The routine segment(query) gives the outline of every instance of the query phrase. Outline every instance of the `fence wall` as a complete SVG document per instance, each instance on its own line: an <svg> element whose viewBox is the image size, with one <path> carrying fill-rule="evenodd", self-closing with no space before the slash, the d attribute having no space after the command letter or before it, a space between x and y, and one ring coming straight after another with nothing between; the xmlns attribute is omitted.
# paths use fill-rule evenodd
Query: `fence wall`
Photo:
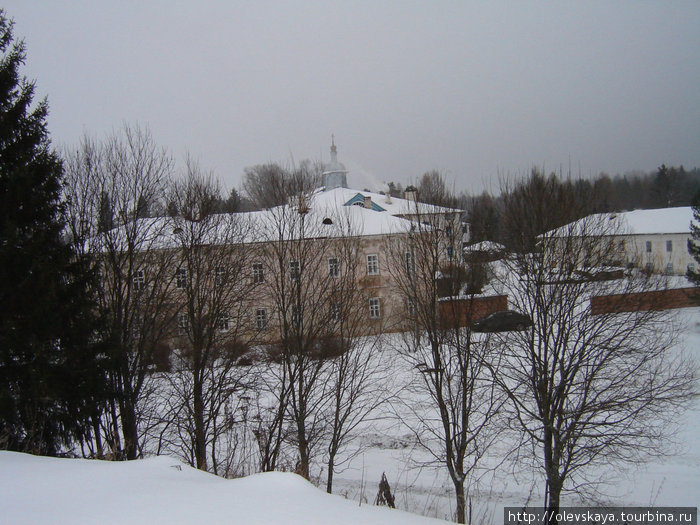
<svg viewBox="0 0 700 525"><path fill-rule="evenodd" d="M481 319L495 312L507 310L508 306L507 295L494 296L476 297L472 299L450 299L439 302L440 313L445 323L454 326L456 322L460 326L465 326Z"/></svg>
<svg viewBox="0 0 700 525"><path fill-rule="evenodd" d="M700 288L696 287L683 288L627 294L618 294L592 297L590 301L591 310L594 315L605 313L627 312L641 310L660 310L700 306Z"/></svg>

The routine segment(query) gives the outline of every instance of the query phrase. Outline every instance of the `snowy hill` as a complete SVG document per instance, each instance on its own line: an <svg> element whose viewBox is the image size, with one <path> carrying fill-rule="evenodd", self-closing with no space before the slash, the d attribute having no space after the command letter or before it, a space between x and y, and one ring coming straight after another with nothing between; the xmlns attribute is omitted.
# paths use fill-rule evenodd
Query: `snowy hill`
<svg viewBox="0 0 700 525"><path fill-rule="evenodd" d="M425 525L445 522L387 508L364 505L322 492L297 475L289 473L266 473L233 480L226 480L194 469L168 457L155 457L139 461L117 462L48 458L9 452L0 452L0 524L64 523L69 524L136 524L140 523L163 524L300 524Z"/></svg>

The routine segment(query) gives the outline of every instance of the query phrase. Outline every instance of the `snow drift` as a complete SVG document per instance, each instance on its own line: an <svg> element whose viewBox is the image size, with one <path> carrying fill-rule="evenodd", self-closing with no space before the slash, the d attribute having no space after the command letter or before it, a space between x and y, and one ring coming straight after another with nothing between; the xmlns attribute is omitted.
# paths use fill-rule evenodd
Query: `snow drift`
<svg viewBox="0 0 700 525"><path fill-rule="evenodd" d="M182 464L177 460L163 456L128 462L111 462L91 460L48 458L10 452L0 452L0 523L15 524L53 523L80 524L96 523L103 524L195 524L299 524L426 525L446 522L387 508L362 505L338 496L326 494L295 474L278 472L258 474L239 479L226 480Z"/></svg>

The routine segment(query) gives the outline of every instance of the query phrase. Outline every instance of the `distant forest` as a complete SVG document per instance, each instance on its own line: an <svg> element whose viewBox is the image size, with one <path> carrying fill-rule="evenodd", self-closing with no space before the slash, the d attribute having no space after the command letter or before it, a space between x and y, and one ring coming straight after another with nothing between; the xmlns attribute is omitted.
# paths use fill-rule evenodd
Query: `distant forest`
<svg viewBox="0 0 700 525"><path fill-rule="evenodd" d="M687 170L682 166L677 167L661 165L655 172L632 172L613 176L603 173L592 179L558 175L553 172L547 175L537 168L533 169L526 181L516 179L501 181L500 192L497 196L487 192L477 195L471 195L465 192L458 194L451 190L440 172L436 170L425 172L415 185L410 185L404 188L401 183L389 182L387 190L391 196L403 198L406 190L416 190L420 201L440 205L446 205L466 211L464 220L470 223L472 243L487 240L498 242L508 246L506 219L504 213L508 199L523 183L536 193L538 185L563 196L573 196L580 205L576 208L587 214L594 213L670 207L690 206L693 196L700 192L700 169ZM263 209L286 203L286 193L270 191L285 179L293 185L304 179L310 189L322 185L323 164L305 160L294 170L287 170L278 163L270 163L246 168L241 193L233 189L228 197L219 199L213 204L217 210L223 212L237 212Z"/></svg>
<svg viewBox="0 0 700 525"><path fill-rule="evenodd" d="M669 207L690 206L692 198L700 191L700 169L685 170L683 166L677 167L669 167L662 165L653 173L630 173L612 177L604 173L593 179L580 179L562 178L553 173L546 177L535 169L532 174L535 179L545 180L573 192L586 204L587 213L593 213ZM471 226L471 241L476 242L487 240L502 242L503 230L501 226L505 199L510 190L507 186L501 189L501 194L497 196L485 192L477 197L463 194L455 199L458 207L467 211L467 218Z"/></svg>

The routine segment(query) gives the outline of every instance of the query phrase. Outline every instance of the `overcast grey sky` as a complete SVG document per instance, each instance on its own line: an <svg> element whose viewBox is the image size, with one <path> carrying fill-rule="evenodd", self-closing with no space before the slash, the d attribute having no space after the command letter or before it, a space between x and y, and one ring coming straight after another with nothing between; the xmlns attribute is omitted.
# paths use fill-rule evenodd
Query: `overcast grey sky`
<svg viewBox="0 0 700 525"><path fill-rule="evenodd" d="M16 20L15 34L25 38L28 47L27 76L36 79L39 95L48 95L50 106L49 127L56 145L74 145L85 131L99 138L123 122L148 124L156 140L181 160L187 151L216 173L227 186L238 186L244 167L269 161L309 158L329 159L330 134L335 133L340 160L350 169L349 185L360 188L391 180L408 183L430 169L440 169L457 188L478 191L491 182L495 190L499 174L524 174L534 165L566 172L570 163L575 174L619 173L636 169L651 171L661 164L700 167L700 1L533 2L399 1L337 2L197 1L79 1L4 1L5 13Z"/></svg>

